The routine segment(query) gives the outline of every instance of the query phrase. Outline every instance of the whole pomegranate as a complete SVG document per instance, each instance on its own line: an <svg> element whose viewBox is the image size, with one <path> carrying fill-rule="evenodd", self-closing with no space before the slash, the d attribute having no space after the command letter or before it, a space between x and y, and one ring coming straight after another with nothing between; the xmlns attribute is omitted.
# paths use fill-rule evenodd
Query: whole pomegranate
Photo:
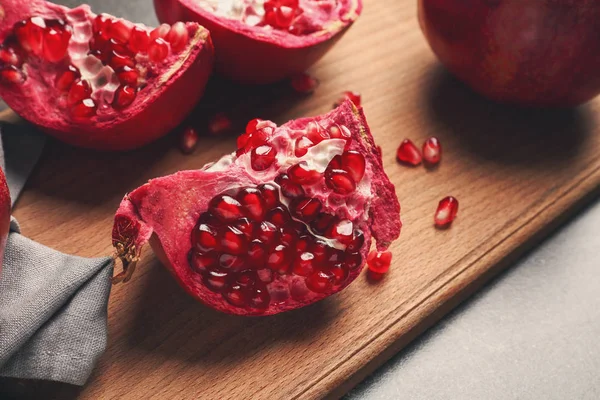
<svg viewBox="0 0 600 400"><path fill-rule="evenodd" d="M59 139L74 145L99 149L120 150L138 147L156 139L178 125L194 106L202 94L212 68L213 48L208 31L196 23L177 22L172 25L153 29L104 14L94 15L87 4L71 9L40 0L25 1L5 0L1 2L0 39L0 96L18 114Z"/></svg>
<svg viewBox="0 0 600 400"><path fill-rule="evenodd" d="M210 30L216 49L216 72L238 82L254 84L271 83L305 71L326 53L360 15L362 8L362 0L245 0L225 1L203 0L153 0L159 21L170 23L180 20L198 22Z"/></svg>
<svg viewBox="0 0 600 400"><path fill-rule="evenodd" d="M379 250L385 250L400 233L399 205L394 188L383 170L381 154L374 143L362 111L347 100L338 108L320 117L294 120L278 127L272 121L252 120L239 138L237 151L199 170L181 172L152 180L125 196L115 216L112 238L116 251L123 263L124 271L113 279L117 282L129 280L144 244L149 241L156 254L185 290L197 299L220 311L242 315L268 315L298 308L320 300L343 289L359 275L374 236Z"/></svg>
<svg viewBox="0 0 600 400"><path fill-rule="evenodd" d="M11 200L10 195L5 176L1 168L0 171L0 277L1 275L2 265L4 253L5 248L8 236L10 224L11 206Z"/></svg>
<svg viewBox="0 0 600 400"><path fill-rule="evenodd" d="M528 106L574 106L590 100L600 92L600 1L595 0L418 0L419 20L423 31L433 51L450 71L476 91L494 100Z"/></svg>

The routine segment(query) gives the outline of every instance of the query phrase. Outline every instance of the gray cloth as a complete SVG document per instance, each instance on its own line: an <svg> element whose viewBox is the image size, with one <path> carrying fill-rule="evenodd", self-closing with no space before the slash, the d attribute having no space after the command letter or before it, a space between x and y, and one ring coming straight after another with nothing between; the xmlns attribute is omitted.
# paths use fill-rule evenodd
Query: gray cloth
<svg viewBox="0 0 600 400"><path fill-rule="evenodd" d="M90 375L97 360L106 348L107 334L107 304L111 286L113 260L109 257L91 259L67 255L39 244L21 235L17 224L13 219L0 275L0 376L17 378L53 380L82 386ZM45 137L25 126L2 126L2 140L7 157L0 157L6 164L5 170L13 204L21 191L43 148Z"/></svg>

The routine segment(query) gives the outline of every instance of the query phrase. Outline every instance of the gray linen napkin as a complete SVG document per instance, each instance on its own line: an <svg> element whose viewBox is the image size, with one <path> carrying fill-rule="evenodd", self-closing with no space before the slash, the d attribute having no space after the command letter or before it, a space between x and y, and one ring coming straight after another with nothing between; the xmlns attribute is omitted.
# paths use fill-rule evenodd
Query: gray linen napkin
<svg viewBox="0 0 600 400"><path fill-rule="evenodd" d="M91 259L67 255L39 244L21 235L17 222L13 219L0 275L0 376L16 378L52 380L78 385L83 385L91 373L96 361L105 349L107 338L107 304L111 286L113 260L109 257ZM13 205L43 149L46 137L25 126L2 125L0 129L4 151L0 148L0 162L5 163L5 171Z"/></svg>

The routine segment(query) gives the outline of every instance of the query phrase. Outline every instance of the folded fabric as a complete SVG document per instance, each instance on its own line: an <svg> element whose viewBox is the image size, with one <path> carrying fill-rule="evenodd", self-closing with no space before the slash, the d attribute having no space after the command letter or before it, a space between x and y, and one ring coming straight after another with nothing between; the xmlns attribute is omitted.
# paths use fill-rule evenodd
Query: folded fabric
<svg viewBox="0 0 600 400"><path fill-rule="evenodd" d="M90 375L97 360L106 348L107 334L107 303L110 292L113 261L110 257L96 258L84 258L64 254L37 243L21 235L17 223L13 219L0 275L0 376L30 379L43 379L83 385ZM5 125L0 128L5 152L0 160L6 164L5 171L13 204L41 153L46 138L29 127Z"/></svg>

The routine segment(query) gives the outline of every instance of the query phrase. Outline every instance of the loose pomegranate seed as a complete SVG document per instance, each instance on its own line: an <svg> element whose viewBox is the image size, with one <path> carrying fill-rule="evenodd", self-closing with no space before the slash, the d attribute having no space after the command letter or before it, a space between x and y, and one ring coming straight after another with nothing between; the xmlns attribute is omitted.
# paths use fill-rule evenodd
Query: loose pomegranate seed
<svg viewBox="0 0 600 400"><path fill-rule="evenodd" d="M330 238L337 240L344 245L348 245L352 242L354 234L354 228L353 223L349 220L341 220L341 221L334 223L329 230L327 236Z"/></svg>
<svg viewBox="0 0 600 400"><path fill-rule="evenodd" d="M122 44L126 43L130 40L132 33L132 27L125 23L123 20L117 19L118 20L113 20L109 27L108 26L106 30L106 34L111 38Z"/></svg>
<svg viewBox="0 0 600 400"><path fill-rule="evenodd" d="M71 87L68 94L67 101L68 105L74 105L91 96L92 92L91 88L87 80L77 80Z"/></svg>
<svg viewBox="0 0 600 400"><path fill-rule="evenodd" d="M168 24L164 23L150 32L150 40L154 40L158 38L165 39L170 31L172 27Z"/></svg>
<svg viewBox="0 0 600 400"><path fill-rule="evenodd" d="M287 174L280 174L276 179L276 181L280 186L282 194L286 197L291 198L296 198L304 196L305 192L301 185L299 185L291 181Z"/></svg>
<svg viewBox="0 0 600 400"><path fill-rule="evenodd" d="M322 207L322 203L318 199L314 198L306 198L302 199L294 199L290 205L290 211L292 212L293 216L307 223L309 223L315 219L319 214Z"/></svg>
<svg viewBox="0 0 600 400"><path fill-rule="evenodd" d="M228 195L219 195L212 199L209 205L209 211L214 215L224 221L233 221L244 216L242 209L242 205L234 198Z"/></svg>
<svg viewBox="0 0 600 400"><path fill-rule="evenodd" d="M91 98L83 100L79 103L73 106L71 110L71 114L74 118L78 119L89 118L96 114L96 110L97 108L94 102Z"/></svg>
<svg viewBox="0 0 600 400"><path fill-rule="evenodd" d="M20 66L21 64L21 60L19 56L12 47L0 47L0 61L5 64L16 66Z"/></svg>
<svg viewBox="0 0 600 400"><path fill-rule="evenodd" d="M232 123L229 117L224 113L218 113L212 117L208 124L208 130L210 134L214 135L218 135L228 131L232 129Z"/></svg>
<svg viewBox="0 0 600 400"><path fill-rule="evenodd" d="M365 173L366 163L363 155L356 151L347 151L342 154L341 159L342 169L348 172L357 185L362 179Z"/></svg>
<svg viewBox="0 0 600 400"><path fill-rule="evenodd" d="M18 68L13 65L5 65L0 71L0 78L3 83L14 84L18 84L23 82L25 78L22 72Z"/></svg>
<svg viewBox="0 0 600 400"><path fill-rule="evenodd" d="M196 272L200 273L204 273L211 269L215 269L214 268L217 262L216 257L216 253L214 252L205 253L197 252L192 252L190 263L192 267Z"/></svg>
<svg viewBox="0 0 600 400"><path fill-rule="evenodd" d="M139 74L137 70L129 67L125 66L117 71L117 76L122 84L135 88L138 82Z"/></svg>
<svg viewBox="0 0 600 400"><path fill-rule="evenodd" d="M277 151L271 146L267 144L259 146L251 151L251 164L252 168L256 171L263 171L269 168L276 160Z"/></svg>
<svg viewBox="0 0 600 400"><path fill-rule="evenodd" d="M112 105L116 109L122 109L127 107L132 104L135 99L136 95L136 89L132 87L128 86L120 86L117 90Z"/></svg>
<svg viewBox="0 0 600 400"><path fill-rule="evenodd" d="M452 223L452 222L456 217L458 210L459 204L457 199L451 196L449 196L442 199L439 203L435 214L434 221L436 226L441 227L445 227Z"/></svg>
<svg viewBox="0 0 600 400"><path fill-rule="evenodd" d="M421 164L422 160L422 156L418 148L414 144L413 142L408 139L405 139L398 148L397 153L397 157L398 161L414 166Z"/></svg>
<svg viewBox="0 0 600 400"><path fill-rule="evenodd" d="M217 271L210 271L204 276L204 280L205 286L211 290L216 292L220 292L226 287L228 275L227 272Z"/></svg>
<svg viewBox="0 0 600 400"><path fill-rule="evenodd" d="M303 252L295 259L293 267L292 272L297 275L304 276L308 276L313 272L313 268L314 254L307 252Z"/></svg>
<svg viewBox="0 0 600 400"><path fill-rule="evenodd" d="M194 151L196 147L198 142L199 136L196 130L192 127L188 127L182 131L180 142L180 147L181 151L185 154L190 154Z"/></svg>
<svg viewBox="0 0 600 400"><path fill-rule="evenodd" d="M301 185L311 185L317 182L322 178L322 174L315 170L310 168L306 161L302 161L296 164L287 169L287 174L290 180L295 183Z"/></svg>
<svg viewBox="0 0 600 400"><path fill-rule="evenodd" d="M441 156L441 147L440 143L438 139L434 137L430 137L424 142L422 150L423 155L423 159L429 164L433 165L439 163Z"/></svg>
<svg viewBox="0 0 600 400"><path fill-rule="evenodd" d="M325 175L325 181L328 187L338 194L346 195L355 191L356 187L356 183L352 177L347 171L340 169L330 169L328 168Z"/></svg>
<svg viewBox="0 0 600 400"><path fill-rule="evenodd" d="M70 89L71 85L78 79L80 78L80 74L78 70L73 66L69 65L66 71L56 77L55 86L59 91L64 92Z"/></svg>
<svg viewBox="0 0 600 400"><path fill-rule="evenodd" d="M326 292L330 290L333 284L334 277L332 273L328 271L316 271L309 276L306 280L306 284L309 289L314 292L318 293L322 293Z"/></svg>
<svg viewBox="0 0 600 400"><path fill-rule="evenodd" d="M188 41L188 37L189 37L187 28L184 22L177 22L171 26L171 28L165 38L169 42L171 46L172 51L177 53L184 49Z"/></svg>
<svg viewBox="0 0 600 400"><path fill-rule="evenodd" d="M143 53L147 52L150 40L148 33L143 29L135 26L132 28L131 35L129 41L128 46L131 51L135 53Z"/></svg>
<svg viewBox="0 0 600 400"><path fill-rule="evenodd" d="M163 38L157 38L150 41L148 48L148 54L150 61L157 63L161 62L166 59L169 54L169 45Z"/></svg>
<svg viewBox="0 0 600 400"><path fill-rule="evenodd" d="M314 144L311 140L306 137L301 137L296 139L295 146L295 153L296 157L301 157L305 155L310 147L314 146Z"/></svg>
<svg viewBox="0 0 600 400"><path fill-rule="evenodd" d="M262 194L260 190L255 188L246 188L241 190L237 197L238 200L243 206L247 216L252 219L256 221L261 221L264 217L266 210L265 206L265 202Z"/></svg>
<svg viewBox="0 0 600 400"><path fill-rule="evenodd" d="M311 93L315 90L319 83L318 80L305 73L300 74L296 75L291 78L291 86L296 92L305 94L307 93Z"/></svg>
<svg viewBox="0 0 600 400"><path fill-rule="evenodd" d="M337 101L334 104L334 108L336 108L340 105L346 100L348 99L352 101L357 107L361 106L361 94L357 92L349 91L344 91Z"/></svg>
<svg viewBox="0 0 600 400"><path fill-rule="evenodd" d="M389 269L391 263L392 255L391 251L385 251L381 252L373 250L368 254L367 261L368 267L370 271L376 273L381 274L385 274Z"/></svg>

